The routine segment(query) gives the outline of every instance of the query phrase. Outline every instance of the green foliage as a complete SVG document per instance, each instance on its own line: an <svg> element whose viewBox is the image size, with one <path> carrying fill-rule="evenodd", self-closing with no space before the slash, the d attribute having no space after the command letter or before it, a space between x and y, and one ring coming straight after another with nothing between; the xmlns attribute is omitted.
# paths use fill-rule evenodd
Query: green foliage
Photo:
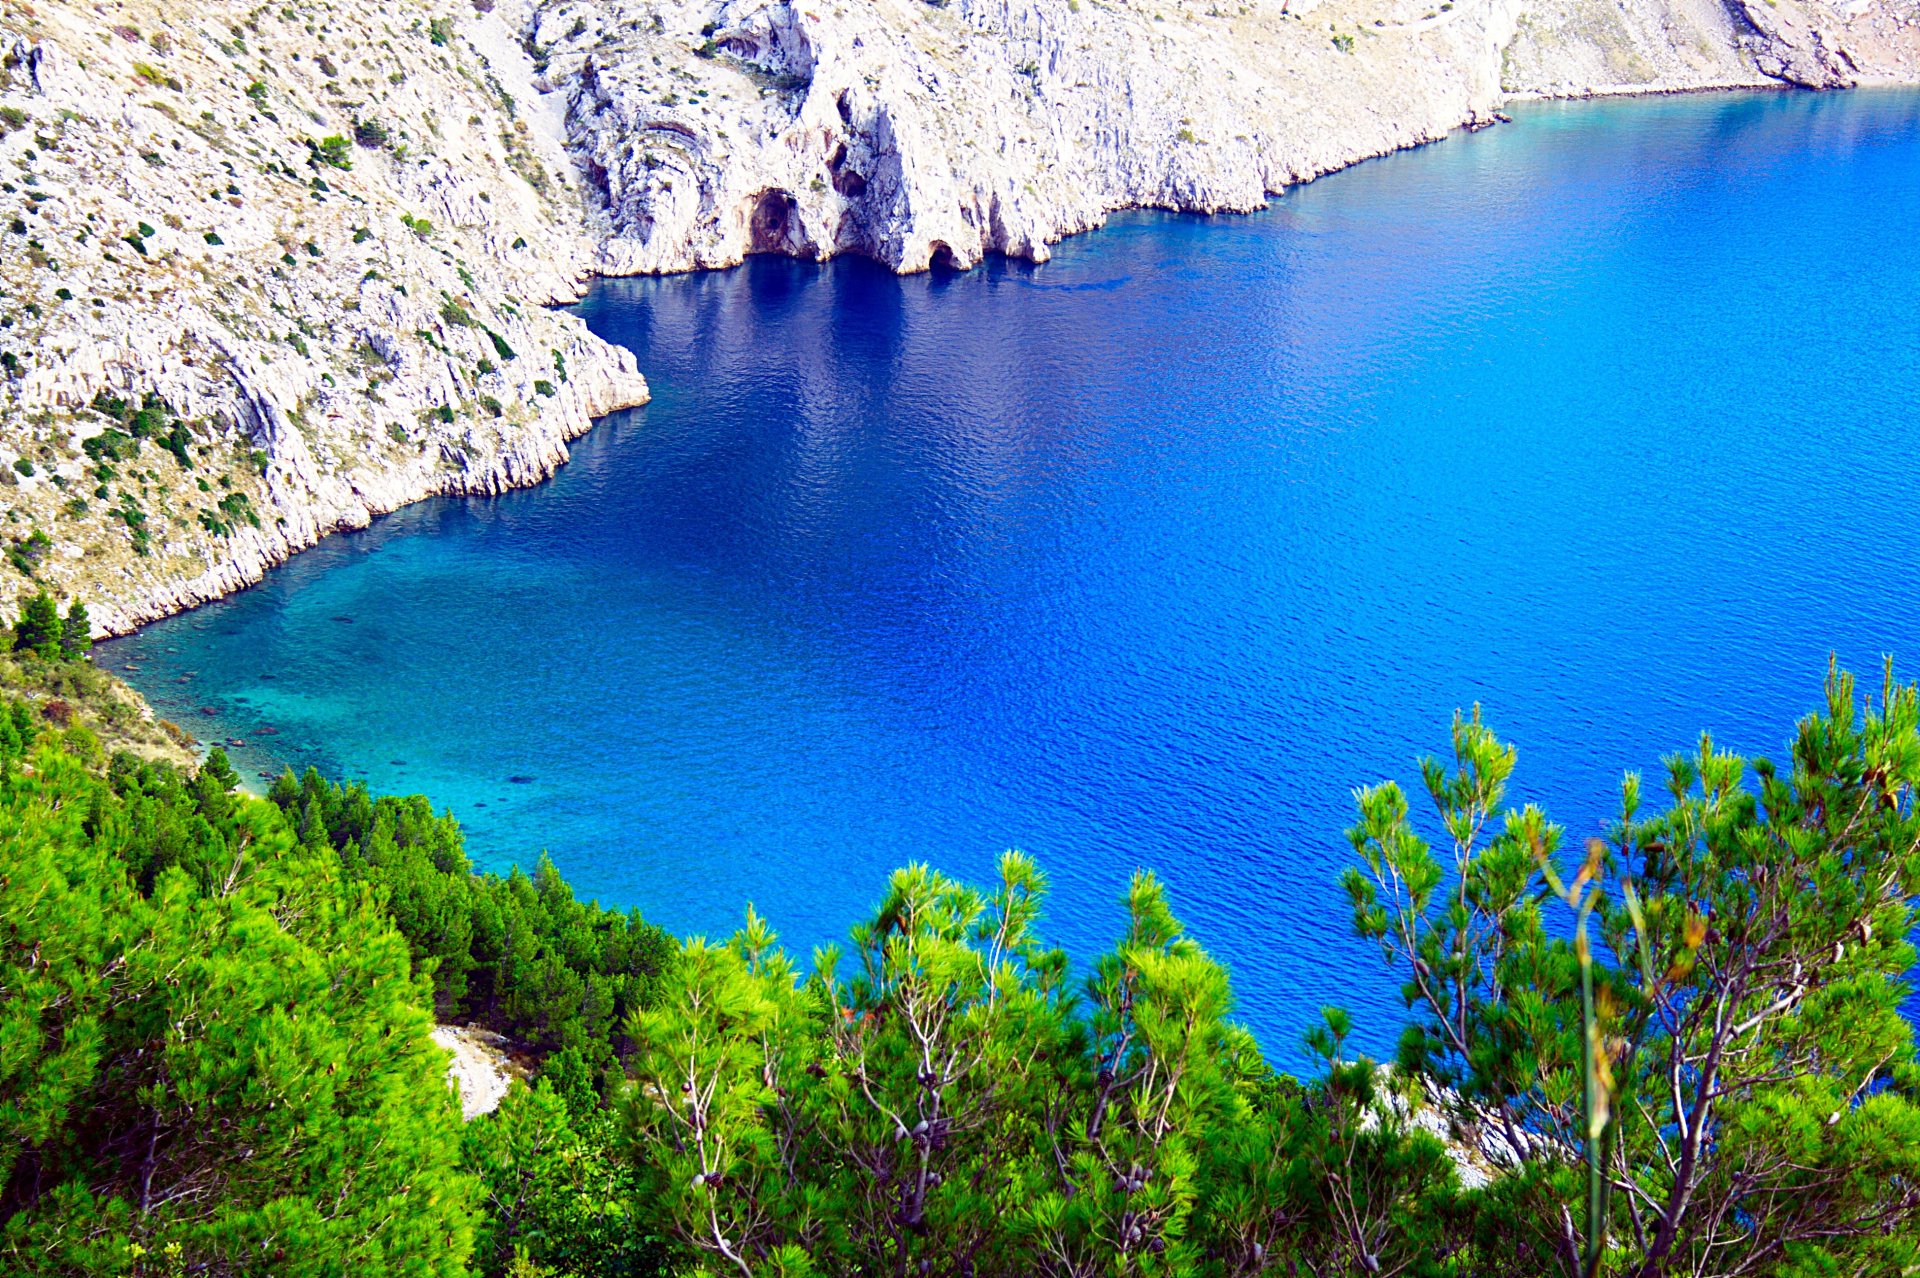
<svg viewBox="0 0 1920 1278"><path fill-rule="evenodd" d="M130 460L138 454L138 442L123 432L110 428L83 441L82 448L86 455L97 462Z"/></svg>
<svg viewBox="0 0 1920 1278"><path fill-rule="evenodd" d="M260 526L259 516L252 505L250 497L245 492L233 491L221 496L214 509L198 511L199 520L204 528L218 536L227 537L243 522L255 528Z"/></svg>
<svg viewBox="0 0 1920 1278"><path fill-rule="evenodd" d="M512 1273L517 1260L576 1278L632 1278L666 1272L669 1249L664 1239L654 1236L633 1162L625 1156L613 1111L596 1107L590 1093L569 1098L553 1082L550 1073L531 1087L516 1083L497 1111L468 1125L465 1144L467 1166L487 1189L475 1253L476 1268L486 1274Z"/></svg>
<svg viewBox="0 0 1920 1278"><path fill-rule="evenodd" d="M610 1068L625 1044L620 1025L630 1013L648 1004L674 949L671 939L633 912L621 913L578 901L549 860L542 858L534 874L475 875L465 855L458 825L450 816L435 816L424 797L373 799L362 785L336 786L311 771L297 781L289 773L274 784L270 796L293 823L304 844L335 850L350 881L368 883L383 898L422 971L431 973L435 1002L446 1018L482 1023L540 1052L573 1052L596 1078Z"/></svg>
<svg viewBox="0 0 1920 1278"><path fill-rule="evenodd" d="M496 353L503 361L511 361L517 358L515 352L499 333L488 329L487 334Z"/></svg>
<svg viewBox="0 0 1920 1278"><path fill-rule="evenodd" d="M1064 953L1044 947L1035 930L1045 883L1030 859L1009 852L994 890L979 893L920 866L898 872L873 919L852 931L848 977L835 950L816 954L814 977L802 979L756 914L729 943L687 942L664 998L628 1022L634 1044L625 1114L639 1151L645 1195L679 1244L716 1269L745 1275L919 1273L1172 1275L1376 1271L1448 1272L1454 1171L1436 1139L1407 1130L1370 1063L1336 1057L1332 1081L1312 1090L1274 1076L1247 1035L1224 1020L1232 999L1225 971L1184 934L1151 875L1137 876L1127 896L1129 928L1075 996Z"/></svg>
<svg viewBox="0 0 1920 1278"><path fill-rule="evenodd" d="M1452 760L1421 768L1446 852L1434 852L1393 783L1359 791L1348 887L1356 925L1404 974L1412 1020L1391 1071L1350 1053L1352 1018L1333 1007L1304 1036L1313 1076L1282 1077L1233 1021L1229 976L1182 928L1152 875L1135 876L1114 948L1080 967L1040 938L1044 877L1018 852L979 890L917 865L894 873L873 916L801 971L755 912L728 942L673 942L638 917L579 901L547 859L530 874L474 874L456 822L427 803L289 774L252 801L217 748L192 777L121 755L99 775L100 742L63 701L0 704L0 1267L25 1274L448 1274L637 1278L641 1275L1247 1278L1254 1275L1569 1276L1911 1274L1920 1264L1920 1118L1913 1030L1900 1016L1920 862L1920 693L1886 680L1874 704L1833 673L1824 712L1802 722L1785 769L1701 748L1666 762L1666 810L1643 817L1638 777L1627 777L1617 825L1563 865L1560 831L1536 809L1504 806L1518 755L1474 716L1455 721ZM460 1130L426 1034L427 1011L497 1029L540 1058L541 1079ZM39 596L15 636L50 658L86 615Z"/></svg>
<svg viewBox="0 0 1920 1278"><path fill-rule="evenodd" d="M76 660L86 655L91 647L91 622L89 612L82 601L75 599L71 604L62 626L60 649L62 657L68 660Z"/></svg>
<svg viewBox="0 0 1920 1278"><path fill-rule="evenodd" d="M134 61L131 67L138 79L156 87L163 87L177 91L183 88L181 82L155 66L141 61Z"/></svg>
<svg viewBox="0 0 1920 1278"><path fill-rule="evenodd" d="M1506 1243L1506 1273L1596 1274L1906 1272L1919 1262L1920 1148L1913 1029L1898 1012L1913 956L1911 901L1919 881L1920 694L1887 678L1877 708L1858 703L1850 676L1829 674L1825 712L1801 721L1787 768L1722 753L1704 736L1696 753L1666 759L1667 811L1643 819L1639 775L1626 775L1617 825L1569 867L1560 862L1561 833L1537 808L1501 809L1516 755L1475 718L1455 721L1453 769L1429 759L1421 771L1453 854L1445 866L1410 824L1406 799L1393 783L1359 792L1360 821L1349 834L1363 867L1346 875L1358 929L1409 975L1403 994L1417 1016L1401 1045L1401 1069L1447 1085L1522 1158L1482 1196L1480 1230ZM1545 916L1544 904L1558 897L1572 910L1572 936Z"/></svg>
<svg viewBox="0 0 1920 1278"><path fill-rule="evenodd" d="M13 646L14 651L31 652L47 659L57 658L62 650L64 627L56 602L48 591L42 590L25 600L13 629Z"/></svg>
<svg viewBox="0 0 1920 1278"><path fill-rule="evenodd" d="M87 769L69 732L57 748L15 704L0 723L0 841L9 852L0 892L0 1160L0 1268L21 1275L275 1274L460 1275L470 1247L474 1184L459 1168L459 1125L404 944L365 892L343 881L337 857L300 847L272 806L229 794L232 775L217 756L193 779L120 755L105 778Z"/></svg>
<svg viewBox="0 0 1920 1278"><path fill-rule="evenodd" d="M453 35L453 20L448 17L430 19L429 26L429 32L431 43L437 46L445 46L449 44Z"/></svg>
<svg viewBox="0 0 1920 1278"><path fill-rule="evenodd" d="M170 405L157 392L147 392L136 407L103 391L96 395L90 406L96 412L123 425L126 431L109 429L83 442L82 449L96 462L125 460L137 456L139 440L151 439L172 455L185 470L194 468L189 449L193 437L187 425L176 417Z"/></svg>
<svg viewBox="0 0 1920 1278"><path fill-rule="evenodd" d="M460 302L443 292L443 304L439 313L443 322L453 327L478 327L478 322Z"/></svg>
<svg viewBox="0 0 1920 1278"><path fill-rule="evenodd" d="M343 135L330 135L318 141L309 138L306 143L310 151L309 163L316 167L325 166L340 170L352 169L351 154L352 142Z"/></svg>

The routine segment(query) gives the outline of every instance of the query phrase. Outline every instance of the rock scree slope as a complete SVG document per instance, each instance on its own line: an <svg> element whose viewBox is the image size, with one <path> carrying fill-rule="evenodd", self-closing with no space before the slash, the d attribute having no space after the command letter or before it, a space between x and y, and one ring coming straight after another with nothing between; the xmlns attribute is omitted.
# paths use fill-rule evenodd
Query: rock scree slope
<svg viewBox="0 0 1920 1278"><path fill-rule="evenodd" d="M898 271L971 266L992 251L1044 262L1051 244L1127 207L1244 212L1291 185L1361 159L1489 122L1514 98L1718 88L1920 82L1920 0L503 0L317 0L277 6L145 0L0 0L0 473L6 508L0 613L37 588L87 600L100 630L116 632L242 586L316 538L427 495L493 492L548 476L592 417L647 398L633 360L557 310L587 277L732 266L749 254L866 255Z"/></svg>

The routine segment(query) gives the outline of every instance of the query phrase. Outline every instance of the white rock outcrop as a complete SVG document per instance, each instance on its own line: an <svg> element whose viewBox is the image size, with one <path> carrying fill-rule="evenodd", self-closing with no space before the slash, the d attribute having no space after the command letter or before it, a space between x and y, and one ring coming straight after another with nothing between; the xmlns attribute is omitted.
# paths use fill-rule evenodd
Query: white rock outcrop
<svg viewBox="0 0 1920 1278"><path fill-rule="evenodd" d="M904 272L942 261L966 268L991 251L1042 261L1058 238L1098 225L1110 210L1144 206L1203 212L1255 209L1281 189L1357 160L1488 121L1511 98L1791 84L1819 87L1920 78L1920 13L1909 0L1727 0L1209 0L935 0L547 0L527 31L550 86L567 97L570 132L593 189L601 239L594 267L607 275L725 266L762 251L816 258L858 252Z"/></svg>

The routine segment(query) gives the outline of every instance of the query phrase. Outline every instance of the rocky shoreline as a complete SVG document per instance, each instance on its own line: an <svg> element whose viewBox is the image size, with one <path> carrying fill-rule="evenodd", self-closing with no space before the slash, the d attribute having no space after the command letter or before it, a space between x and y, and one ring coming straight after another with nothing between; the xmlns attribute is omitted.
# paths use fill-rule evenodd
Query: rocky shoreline
<svg viewBox="0 0 1920 1278"><path fill-rule="evenodd" d="M1287 188L1355 162L1491 123L1511 100L1760 87L1920 83L1920 3L1898 0L1286 0L1150 4L1076 0L728 0L724 3L462 0L458 6L331 0L278 10L126 0L112 9L0 1L0 460L12 570L0 575L0 614L37 588L87 600L99 631L115 634L243 587L317 539L428 496L493 493L546 479L595 417L647 399L635 361L559 310L587 277L730 267L753 253L868 256L898 271L971 267L991 252L1045 262L1053 244L1128 208L1250 212Z"/></svg>

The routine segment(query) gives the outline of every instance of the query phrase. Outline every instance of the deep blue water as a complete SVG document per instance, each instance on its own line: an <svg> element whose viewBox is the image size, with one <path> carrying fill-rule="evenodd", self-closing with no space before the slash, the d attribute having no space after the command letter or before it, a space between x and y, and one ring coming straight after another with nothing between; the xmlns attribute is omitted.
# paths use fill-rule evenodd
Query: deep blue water
<svg viewBox="0 0 1920 1278"><path fill-rule="evenodd" d="M1006 846L1035 853L1055 884L1047 931L1085 957L1112 940L1128 873L1151 866L1202 943L1232 964L1243 1019L1280 1048L1329 1000L1353 1006L1376 1047L1398 1026L1392 979L1350 933L1338 879L1352 787L1393 775L1417 783L1416 757L1444 747L1450 714L1474 702L1522 751L1515 798L1543 800L1577 838L1608 819L1622 768L1648 768L1707 728L1729 747L1774 752L1817 697L1828 651L1869 672L1889 652L1920 668L1920 513L1913 502L1920 417L1920 95L1735 95L1524 109L1514 124L1360 166L1290 193L1253 218L1129 215L1060 247L1053 263L899 280L870 265L759 259L734 272L601 284L579 309L598 332L634 348L657 399L601 425L552 484L490 501L430 501L303 555L252 590L102 649L167 713L206 735L246 737L248 770L307 764L452 806L482 866L552 856L577 887L685 932L730 932L751 899L801 951L841 933L912 858L982 877Z"/></svg>

